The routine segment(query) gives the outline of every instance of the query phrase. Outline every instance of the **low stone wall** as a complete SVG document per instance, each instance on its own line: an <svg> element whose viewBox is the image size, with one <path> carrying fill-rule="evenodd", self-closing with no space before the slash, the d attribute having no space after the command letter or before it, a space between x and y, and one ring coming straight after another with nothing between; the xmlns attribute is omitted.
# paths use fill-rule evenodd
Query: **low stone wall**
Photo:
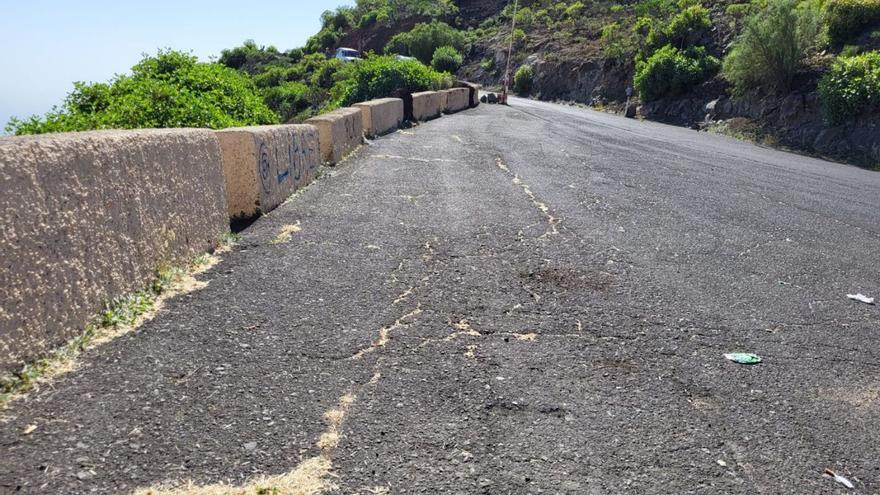
<svg viewBox="0 0 880 495"><path fill-rule="evenodd" d="M210 250L229 227L219 141L213 131L180 129L176 130L107 131L0 138L0 264L0 370L12 370L78 335L109 299L132 292L152 280L159 264L177 262Z"/></svg>
<svg viewBox="0 0 880 495"><path fill-rule="evenodd" d="M229 218L233 219L246 218L270 211L286 200L295 190L308 184L314 179L320 160L318 129L310 125L280 125L226 129L217 132L221 147Z"/></svg>
<svg viewBox="0 0 880 495"><path fill-rule="evenodd" d="M470 99L470 90L467 88L454 88L446 91L447 99L445 110L446 113L454 113L468 108L471 106Z"/></svg>
<svg viewBox="0 0 880 495"><path fill-rule="evenodd" d="M480 103L480 93L481 85L465 81L456 81L455 86L457 88L464 88L468 90L469 94L469 106L473 108L477 107Z"/></svg>
<svg viewBox="0 0 880 495"><path fill-rule="evenodd" d="M445 94L441 92L434 92L431 91L427 92L413 93L413 119L419 121L426 121L440 116L445 107L443 102Z"/></svg>
<svg viewBox="0 0 880 495"><path fill-rule="evenodd" d="M305 123L316 127L319 132L320 151L322 161L329 164L336 164L363 143L363 118L361 108L342 108L332 112L308 119Z"/></svg>
<svg viewBox="0 0 880 495"><path fill-rule="evenodd" d="M369 137L374 137L382 135L399 128L404 119L404 100L400 98L384 98L356 104L353 106L360 109L362 113L363 127L365 135Z"/></svg>

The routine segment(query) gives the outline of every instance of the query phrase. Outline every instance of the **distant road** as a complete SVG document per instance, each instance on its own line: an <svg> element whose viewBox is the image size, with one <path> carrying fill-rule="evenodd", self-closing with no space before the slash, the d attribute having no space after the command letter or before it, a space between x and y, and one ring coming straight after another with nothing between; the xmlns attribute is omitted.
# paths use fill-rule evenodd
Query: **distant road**
<svg viewBox="0 0 880 495"><path fill-rule="evenodd" d="M88 353L80 368L14 405L0 431L0 493L21 486L25 493L131 493L134 489L191 480L198 486L221 482L238 486L263 475L281 493L402 494L772 494L843 493L843 486L821 475L827 467L850 479L860 493L880 493L880 308L847 300L847 293L880 297L880 174L755 146L723 137L570 107L513 99L510 108L487 105L376 140L293 200L247 229L239 246L203 277L208 287L168 303L164 312L136 332ZM756 353L765 360L758 366L735 365L722 355L735 351ZM288 242L272 243L286 225L300 226Z"/></svg>

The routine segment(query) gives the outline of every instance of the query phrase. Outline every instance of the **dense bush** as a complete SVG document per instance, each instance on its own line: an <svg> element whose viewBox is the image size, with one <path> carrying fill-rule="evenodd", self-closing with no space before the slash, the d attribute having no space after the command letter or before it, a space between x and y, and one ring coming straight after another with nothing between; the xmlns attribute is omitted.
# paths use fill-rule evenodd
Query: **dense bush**
<svg viewBox="0 0 880 495"><path fill-rule="evenodd" d="M820 100L827 121L832 124L840 124L851 118L868 111L880 110L880 52L872 51L864 54L851 57L839 57L831 68L821 79L819 85Z"/></svg>
<svg viewBox="0 0 880 495"><path fill-rule="evenodd" d="M437 49L432 58L431 65L437 72L445 72L455 74L461 66L463 62L463 56L454 48L450 46L445 46Z"/></svg>
<svg viewBox="0 0 880 495"><path fill-rule="evenodd" d="M533 86L534 74L533 67L524 64L523 66L519 67L514 76L513 87L514 91L518 94L528 94L531 90Z"/></svg>
<svg viewBox="0 0 880 495"><path fill-rule="evenodd" d="M452 0L358 0L353 10L354 23L361 27L366 27L373 24L394 25L398 20L416 16L434 18L454 15L458 12L458 8Z"/></svg>
<svg viewBox="0 0 880 495"><path fill-rule="evenodd" d="M267 106L279 114L282 122L288 122L297 115L309 108L311 102L309 98L310 94L310 90L308 86L300 82L285 82L285 83L271 87L265 90L264 95L264 100Z"/></svg>
<svg viewBox="0 0 880 495"><path fill-rule="evenodd" d="M42 117L34 116L24 121L13 119L6 127L7 132L18 134L30 134L112 128L143 128L198 127L216 128L275 123L278 117L265 105L248 76L217 63L198 63L196 56L174 51L160 51L157 56L147 56L132 68L132 74L118 76L106 84L76 83L61 108L57 108Z"/></svg>
<svg viewBox="0 0 880 495"><path fill-rule="evenodd" d="M643 55L648 56L660 47L671 45L680 49L684 49L698 42L708 33L712 26L708 10L699 3L685 8L671 17L668 21L662 22L648 16L639 18L636 23L634 30L645 38L643 46Z"/></svg>
<svg viewBox="0 0 880 495"><path fill-rule="evenodd" d="M644 100L649 101L665 96L671 96L683 93L688 89L714 75L718 70L720 63L716 58L706 54L704 47L692 47L683 51L669 45L666 45L658 50L646 60L639 61L636 66L635 85Z"/></svg>
<svg viewBox="0 0 880 495"><path fill-rule="evenodd" d="M331 92L333 97L331 106L346 106L354 103L393 95L398 90L413 92L435 89L442 89L450 87L452 81L445 75L435 71L416 60L398 60L393 56L373 56L357 63L348 64L339 72L339 80L334 86Z"/></svg>
<svg viewBox="0 0 880 495"><path fill-rule="evenodd" d="M826 20L828 28L828 35L831 42L837 44L842 44L854 39L870 26L880 23L880 0L827 0L825 7Z"/></svg>
<svg viewBox="0 0 880 495"><path fill-rule="evenodd" d="M673 16L666 27L666 32L667 42L682 49L687 47L699 41L712 26L711 19L709 15L709 11L701 5L694 5L687 8Z"/></svg>
<svg viewBox="0 0 880 495"><path fill-rule="evenodd" d="M724 62L723 74L733 85L736 93L758 88L767 91L785 91L790 88L793 77L817 42L821 26L820 13L809 3L799 4L798 0L770 0L765 8L749 17L742 32L735 42Z"/></svg>
<svg viewBox="0 0 880 495"><path fill-rule="evenodd" d="M385 47L385 54L400 54L414 57L425 64L430 64L435 51L441 47L450 46L462 53L466 47L467 41L466 34L442 22L434 21L430 23L421 23L415 26L411 31L395 35Z"/></svg>
<svg viewBox="0 0 880 495"><path fill-rule="evenodd" d="M302 49L294 49L287 52L281 52L273 46L263 47L258 46L253 40L246 40L243 45L235 48L222 50L219 63L231 68L247 72L252 75L261 72L262 68L269 65L284 67L295 64L303 57Z"/></svg>

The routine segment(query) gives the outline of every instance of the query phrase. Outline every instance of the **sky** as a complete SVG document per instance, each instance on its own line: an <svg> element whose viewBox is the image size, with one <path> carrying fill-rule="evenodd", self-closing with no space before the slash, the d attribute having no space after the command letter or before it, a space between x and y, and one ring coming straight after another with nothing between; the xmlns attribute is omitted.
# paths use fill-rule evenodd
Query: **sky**
<svg viewBox="0 0 880 495"><path fill-rule="evenodd" d="M303 46L307 38L320 30L320 13L344 5L353 5L353 0L186 1L71 0L0 0L0 45L4 48L0 57L0 134L11 116L23 117L44 113L63 100L75 81L104 82L118 73L125 73L146 53L154 55L159 48L170 48L192 52L203 60L218 57L222 49L240 45L251 38L261 45L273 45L282 50Z"/></svg>

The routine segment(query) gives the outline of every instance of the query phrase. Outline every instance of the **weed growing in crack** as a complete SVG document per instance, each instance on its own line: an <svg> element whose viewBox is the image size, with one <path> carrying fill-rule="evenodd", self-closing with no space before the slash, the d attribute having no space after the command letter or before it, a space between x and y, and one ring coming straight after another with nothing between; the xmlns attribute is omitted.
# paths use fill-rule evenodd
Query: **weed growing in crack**
<svg viewBox="0 0 880 495"><path fill-rule="evenodd" d="M220 248L229 248L241 241L241 235L237 233L232 232L229 232L222 234L219 240Z"/></svg>
<svg viewBox="0 0 880 495"><path fill-rule="evenodd" d="M160 297L179 284L191 271L196 272L216 262L216 258L208 255L203 255L194 259L185 269L163 266L158 269L153 280L143 288L128 295L111 301L92 323L87 324L81 334L75 337L62 346L51 351L45 356L26 364L17 372L0 373L0 410L4 409L10 400L33 389L42 378L61 373L71 368L74 359L91 346L110 339L119 334L117 331L136 325L144 316L155 310ZM221 247L236 237L227 234L221 241ZM191 283L190 287L195 288L199 287L197 283Z"/></svg>

